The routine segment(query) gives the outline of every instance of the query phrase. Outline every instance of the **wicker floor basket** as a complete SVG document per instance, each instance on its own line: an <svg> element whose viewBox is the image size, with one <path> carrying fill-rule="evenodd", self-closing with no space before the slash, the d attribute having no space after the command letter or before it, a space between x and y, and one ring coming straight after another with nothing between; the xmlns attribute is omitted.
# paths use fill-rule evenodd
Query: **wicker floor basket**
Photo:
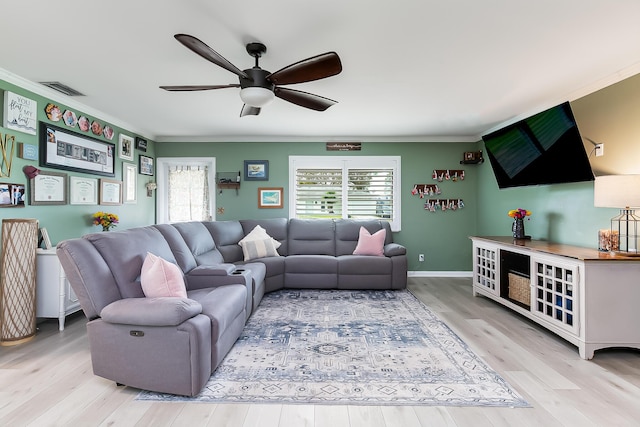
<svg viewBox="0 0 640 427"><path fill-rule="evenodd" d="M530 279L526 277L513 273L508 273L509 290L508 295L510 299L517 301L527 306L530 306L531 289L530 286Z"/></svg>

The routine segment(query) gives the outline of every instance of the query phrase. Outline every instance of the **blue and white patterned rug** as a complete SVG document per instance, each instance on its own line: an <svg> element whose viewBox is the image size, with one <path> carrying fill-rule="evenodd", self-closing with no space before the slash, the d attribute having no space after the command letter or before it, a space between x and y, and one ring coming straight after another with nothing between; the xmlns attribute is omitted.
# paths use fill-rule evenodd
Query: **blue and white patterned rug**
<svg viewBox="0 0 640 427"><path fill-rule="evenodd" d="M249 320L240 338L199 395L192 398L142 391L137 400L190 401L224 403L240 403L396 405L489 406L523 407L530 405L475 354L461 339L428 308L407 291L282 290L265 295L258 309Z"/></svg>

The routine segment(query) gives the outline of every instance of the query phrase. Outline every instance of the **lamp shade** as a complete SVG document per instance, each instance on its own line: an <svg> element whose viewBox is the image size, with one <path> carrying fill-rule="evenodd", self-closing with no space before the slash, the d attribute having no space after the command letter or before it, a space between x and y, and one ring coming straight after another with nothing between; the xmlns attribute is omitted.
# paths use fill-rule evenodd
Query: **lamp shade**
<svg viewBox="0 0 640 427"><path fill-rule="evenodd" d="M260 87L248 87L241 89L240 94L242 101L246 104L250 106L257 107L262 107L270 103L275 97L274 92L268 89Z"/></svg>
<svg viewBox="0 0 640 427"><path fill-rule="evenodd" d="M615 175L599 176L595 178L594 191L594 207L626 208L640 208L640 175L635 174L633 175Z"/></svg>

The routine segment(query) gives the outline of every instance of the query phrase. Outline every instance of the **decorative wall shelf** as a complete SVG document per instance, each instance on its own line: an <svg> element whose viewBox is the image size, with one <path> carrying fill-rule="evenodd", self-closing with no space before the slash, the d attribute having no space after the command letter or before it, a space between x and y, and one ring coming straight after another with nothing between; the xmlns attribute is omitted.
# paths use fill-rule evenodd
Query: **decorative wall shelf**
<svg viewBox="0 0 640 427"><path fill-rule="evenodd" d="M462 161L460 161L460 164L480 164L484 162L484 160L482 150L478 150L480 151L472 152L464 152Z"/></svg>
<svg viewBox="0 0 640 427"><path fill-rule="evenodd" d="M235 189L237 195L241 184L241 171L236 172L220 172L216 174L216 179L217 187L221 194L223 189Z"/></svg>
<svg viewBox="0 0 640 427"><path fill-rule="evenodd" d="M449 210L456 211L456 210L464 208L464 203L462 199L428 199L424 205L424 209L433 212L441 211L443 212Z"/></svg>
<svg viewBox="0 0 640 427"><path fill-rule="evenodd" d="M413 196L414 195L419 195L421 199L425 196L430 196L437 195L441 194L441 190L437 184L415 184L411 192Z"/></svg>
<svg viewBox="0 0 640 427"><path fill-rule="evenodd" d="M446 180L450 180L454 182L460 180L464 180L465 176L464 174L464 170L456 169L438 169L433 171L432 178L441 182Z"/></svg>

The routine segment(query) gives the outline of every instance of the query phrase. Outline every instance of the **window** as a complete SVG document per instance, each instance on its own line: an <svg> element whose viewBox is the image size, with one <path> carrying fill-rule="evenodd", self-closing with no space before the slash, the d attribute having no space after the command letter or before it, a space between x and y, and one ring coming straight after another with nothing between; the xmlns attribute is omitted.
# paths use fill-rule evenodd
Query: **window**
<svg viewBox="0 0 640 427"><path fill-rule="evenodd" d="M158 158L157 165L158 190L157 201L158 223L211 220L215 198L211 185L215 185L212 178L215 174L215 158Z"/></svg>
<svg viewBox="0 0 640 427"><path fill-rule="evenodd" d="M393 231L400 231L400 156L377 156L351 157L329 156L322 157L312 156L289 156L290 184L289 202L291 218L349 218L360 219L373 218L389 220Z"/></svg>

